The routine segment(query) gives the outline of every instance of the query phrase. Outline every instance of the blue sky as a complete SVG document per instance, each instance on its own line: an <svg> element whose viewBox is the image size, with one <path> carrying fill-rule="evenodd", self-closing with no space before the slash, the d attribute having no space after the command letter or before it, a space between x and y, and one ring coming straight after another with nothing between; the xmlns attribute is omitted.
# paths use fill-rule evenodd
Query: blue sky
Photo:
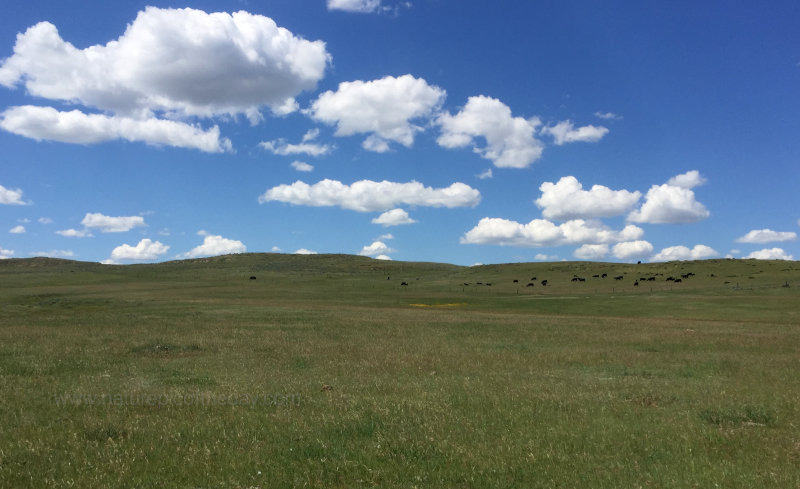
<svg viewBox="0 0 800 489"><path fill-rule="evenodd" d="M796 2L656 2L417 0L245 0L181 2L30 1L4 8L0 30L0 258L50 256L110 263L140 263L242 252L305 252L361 254L375 258L462 264L568 260L657 261L724 257L798 259L800 223L800 5Z"/></svg>

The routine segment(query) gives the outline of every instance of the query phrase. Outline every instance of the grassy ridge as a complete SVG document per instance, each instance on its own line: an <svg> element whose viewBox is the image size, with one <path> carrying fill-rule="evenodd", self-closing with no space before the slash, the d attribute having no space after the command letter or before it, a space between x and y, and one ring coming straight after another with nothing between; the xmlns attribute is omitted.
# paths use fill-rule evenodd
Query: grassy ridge
<svg viewBox="0 0 800 489"><path fill-rule="evenodd" d="M800 365L800 265L796 263L731 260L655 264L545 263L461 267L437 264L384 262L343 255L306 256L246 254L188 261L120 267L49 259L0 260L0 487L714 487L797 487L800 483L800 383L796 374ZM665 278L691 272L696 274L676 285ZM658 280L633 285L634 279L651 276Z"/></svg>

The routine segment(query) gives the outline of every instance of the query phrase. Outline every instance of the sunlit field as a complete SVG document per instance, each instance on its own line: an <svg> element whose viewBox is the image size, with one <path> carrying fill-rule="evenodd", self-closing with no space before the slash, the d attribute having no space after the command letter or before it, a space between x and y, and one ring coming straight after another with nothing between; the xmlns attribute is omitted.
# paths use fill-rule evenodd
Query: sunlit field
<svg viewBox="0 0 800 489"><path fill-rule="evenodd" d="M709 488L800 488L800 263L779 261L719 260L651 264L541 263L462 267L439 264L390 262L340 255L245 254L151 265L113 266L47 259L1 260L0 272L0 487L137 487L234 488L330 487L433 488Z"/></svg>

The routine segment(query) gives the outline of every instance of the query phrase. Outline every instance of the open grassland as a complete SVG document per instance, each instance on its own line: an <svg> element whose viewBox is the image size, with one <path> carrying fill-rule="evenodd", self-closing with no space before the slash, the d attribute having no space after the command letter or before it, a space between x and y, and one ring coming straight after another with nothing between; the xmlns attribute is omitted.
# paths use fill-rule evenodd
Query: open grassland
<svg viewBox="0 0 800 489"><path fill-rule="evenodd" d="M248 254L189 261L119 267L48 259L0 260L0 487L137 487L235 488L330 487L432 488L573 488L800 487L800 262L726 260L635 265L579 262L494 265L468 268L437 264L382 262L360 257ZM665 279L690 274L679 283Z"/></svg>

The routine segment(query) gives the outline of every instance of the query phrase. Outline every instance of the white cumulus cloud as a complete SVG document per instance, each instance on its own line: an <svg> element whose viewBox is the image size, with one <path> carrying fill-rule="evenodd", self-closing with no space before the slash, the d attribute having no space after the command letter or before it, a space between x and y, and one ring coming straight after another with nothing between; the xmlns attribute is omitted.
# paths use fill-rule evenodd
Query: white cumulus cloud
<svg viewBox="0 0 800 489"><path fill-rule="evenodd" d="M47 140L67 143L88 144L117 140L124 140L132 142L143 142L151 145L180 147L215 153L231 151L232 147L230 140L221 137L217 125L205 131L199 127L176 121L153 118L138 119L129 117L84 113L78 110L63 112L50 107L44 107L27 105L10 108L0 114L0 128L12 133L36 140Z"/></svg>
<svg viewBox="0 0 800 489"><path fill-rule="evenodd" d="M571 244L605 244L638 239L643 235L643 230L631 224L619 231L615 231L596 221L573 220L557 225L548 220L535 219L526 224L501 218L491 218L487 217L480 220L477 226L466 233L459 241L463 244L480 244L503 245L523 247L536 247L557 246Z"/></svg>
<svg viewBox="0 0 800 489"><path fill-rule="evenodd" d="M535 136L535 132L540 123L538 118L526 119L519 117L513 117L510 108L499 100L484 96L469 97L467 103L461 111L454 115L443 113L437 120L441 127L441 134L437 140L439 145L446 148L460 148L472 145L475 152L485 158L491 160L496 167L526 168L542 156L543 145ZM476 138L484 138L486 145L480 148L476 143Z"/></svg>
<svg viewBox="0 0 800 489"><path fill-rule="evenodd" d="M12 250L5 249L1 247L0 248L0 259L7 259L12 258L13 254L14 256L14 251Z"/></svg>
<svg viewBox="0 0 800 489"><path fill-rule="evenodd" d="M280 139L258 143L260 147L275 154L284 156L289 155L305 154L310 156L317 157L330 153L333 149L332 145L312 143L319 136L319 129L312 129L304 135L301 142L295 144L287 143L285 139Z"/></svg>
<svg viewBox="0 0 800 489"><path fill-rule="evenodd" d="M157 241L153 241L146 238L140 241L135 247L128 244L123 244L113 249L110 258L103 263L117 263L123 260L153 260L164 254L168 251L169 246Z"/></svg>
<svg viewBox="0 0 800 489"><path fill-rule="evenodd" d="M313 255L318 254L318 252L304 248L300 248L294 252L294 254L307 255Z"/></svg>
<svg viewBox="0 0 800 489"><path fill-rule="evenodd" d="M87 229L97 229L104 233L119 232L126 232L136 227L141 227L146 225L142 216L117 216L119 217L106 216L100 213L87 213L81 223Z"/></svg>
<svg viewBox="0 0 800 489"><path fill-rule="evenodd" d="M372 219L372 223L381 225L385 227L416 223L417 221L411 218L406 211L400 208L396 208L385 212L376 218Z"/></svg>
<svg viewBox="0 0 800 489"><path fill-rule="evenodd" d="M246 246L240 241L225 238L219 235L212 235L200 230L198 234L204 236L204 240L202 244L185 253L178 256L178 258L192 258L223 255L246 252Z"/></svg>
<svg viewBox="0 0 800 489"><path fill-rule="evenodd" d="M55 25L47 22L36 24L17 37L13 55L0 65L0 84L10 87L21 83L31 95L49 99L73 102L122 114L157 111L181 115L204 116L244 114L257 121L260 106L284 109L288 100L305 90L312 90L324 75L329 59L323 42L305 40L280 27L270 18L241 11L231 14L222 12L210 13L193 9L166 9L148 7L140 12L121 37L106 44L79 49L61 38Z"/></svg>
<svg viewBox="0 0 800 489"><path fill-rule="evenodd" d="M645 259L651 255L653 250L653 245L647 241L643 240L635 240L637 241L620 242L613 246L612 251L613 255L617 258L623 260Z"/></svg>
<svg viewBox="0 0 800 489"><path fill-rule="evenodd" d="M577 258L587 260L600 260L606 258L609 253L609 244L585 244L574 251L573 255Z"/></svg>
<svg viewBox="0 0 800 489"><path fill-rule="evenodd" d="M389 149L389 142L396 142L408 147L412 146L415 133L422 131L423 127L413 124L413 120L430 118L440 106L446 94L444 90L428 84L425 80L408 74L399 77L387 76L378 80L343 82L339 84L337 91L328 91L320 95L308 110L308 114L315 120L331 125L336 125L336 136L348 136L358 134L368 134L367 138L362 145L367 151L384 152Z"/></svg>
<svg viewBox="0 0 800 489"><path fill-rule="evenodd" d="M363 180L347 185L335 180L325 179L313 185L298 181L290 185L284 184L271 188L258 198L260 203L276 201L308 206L335 206L361 212L386 211L400 204L436 207L461 207L478 205L481 193L463 183L457 182L445 188L432 188L415 181L404 183L385 181L378 182L369 180Z"/></svg>
<svg viewBox="0 0 800 489"><path fill-rule="evenodd" d="M27 231L23 225L17 225L9 230L9 233L14 234L23 234Z"/></svg>
<svg viewBox="0 0 800 489"><path fill-rule="evenodd" d="M640 223L690 223L699 221L708 217L710 213L703 204L697 201L692 188L705 182L704 178L700 176L699 172L693 171L672 178L668 183L660 185L654 185L650 188L645 196L645 201L640 209L632 211L628 216L628 221Z"/></svg>
<svg viewBox="0 0 800 489"><path fill-rule="evenodd" d="M362 256L377 257L381 255L385 256L395 251L389 247L381 241L375 241L369 245L364 246L358 254Z"/></svg>
<svg viewBox="0 0 800 489"><path fill-rule="evenodd" d="M768 229L764 229L760 230L752 230L745 235L736 239L736 242L745 243L756 243L760 244L772 242L778 242L791 241L797 239L797 234L794 232L779 232Z"/></svg>
<svg viewBox="0 0 800 489"><path fill-rule="evenodd" d="M603 138L609 131L606 127L589 125L577 128L575 128L572 121L562 121L553 126L548 126L542 129L540 133L552 136L556 145L562 145L567 143L580 142L596 142Z"/></svg>
<svg viewBox="0 0 800 489"><path fill-rule="evenodd" d="M8 189L0 185L0 204L11 205L29 205L29 203L22 200L23 191L20 189Z"/></svg>
<svg viewBox="0 0 800 489"><path fill-rule="evenodd" d="M52 250L48 251L39 251L30 253L30 256L38 257L61 258L72 258L76 255L73 251L69 250Z"/></svg>
<svg viewBox="0 0 800 489"><path fill-rule="evenodd" d="M676 246L668 247L663 249L650 260L656 262L669 261L675 261L698 260L714 257L720 254L712 248L705 245L698 244L691 249L685 246Z"/></svg>
<svg viewBox="0 0 800 489"><path fill-rule="evenodd" d="M752 259L771 260L794 260L793 256L781 248L773 248L769 249L764 249L752 252L744 258Z"/></svg>
<svg viewBox="0 0 800 489"><path fill-rule="evenodd" d="M291 167L298 171L303 172L310 172L314 170L314 166L309 164L305 162L297 161L295 161L291 163Z"/></svg>
<svg viewBox="0 0 800 489"><path fill-rule="evenodd" d="M543 209L542 216L551 219L565 220L583 218L611 217L626 213L641 199L641 193L637 191L632 192L625 190L614 190L601 185L595 185L588 191L583 189L582 184L573 176L564 176L557 183L545 182L539 188L542 193L541 197L535 201L536 205Z"/></svg>

